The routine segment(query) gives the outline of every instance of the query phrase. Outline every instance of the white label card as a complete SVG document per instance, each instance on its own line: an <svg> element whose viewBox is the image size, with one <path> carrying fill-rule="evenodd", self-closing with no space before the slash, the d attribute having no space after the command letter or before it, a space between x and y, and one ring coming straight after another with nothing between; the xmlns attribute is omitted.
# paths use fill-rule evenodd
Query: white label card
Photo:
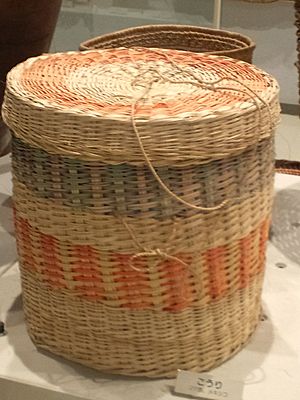
<svg viewBox="0 0 300 400"><path fill-rule="evenodd" d="M178 373L175 386L175 392L179 394L188 395L198 398L216 400L242 400L243 386L242 382L221 378L211 374L205 374L179 370Z"/></svg>

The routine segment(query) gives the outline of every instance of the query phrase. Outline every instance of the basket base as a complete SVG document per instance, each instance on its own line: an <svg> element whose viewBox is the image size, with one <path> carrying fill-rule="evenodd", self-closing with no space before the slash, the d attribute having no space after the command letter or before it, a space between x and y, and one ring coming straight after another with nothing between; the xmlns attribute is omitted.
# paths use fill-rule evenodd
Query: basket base
<svg viewBox="0 0 300 400"><path fill-rule="evenodd" d="M104 372L135 376L158 377L175 377L178 369L197 371L207 371L219 365L230 358L246 344L259 322L261 309L260 298L263 274L255 277L247 288L239 290L209 304L198 305L176 313L149 310L137 311L104 307L102 304L73 296L69 293L51 289L37 281L36 274L27 273L22 276L25 313L29 335L36 346L71 360Z"/></svg>
<svg viewBox="0 0 300 400"><path fill-rule="evenodd" d="M90 362L85 360L81 360L77 357L69 354L63 354L59 348L54 348L45 344L40 344L36 342L34 336L33 338L28 328L29 335L32 341L38 349L42 350L46 352L51 356L51 354L61 357L62 363L64 359L80 364L98 371L103 373L110 374L135 377L142 377L154 379L167 378L176 378L179 369L184 369L183 367L179 367L179 368L173 371L162 372L158 375L155 371L153 372L149 371L143 372L128 372L121 369L115 368L111 370L103 367L96 366L94 362ZM205 369L198 367L185 368L185 370L201 373L207 372L213 369L218 367L228 361L232 358L244 348L251 339L259 323L260 317L253 329L244 343L239 343L241 344L230 352L228 356L223 359L217 360L212 366Z"/></svg>

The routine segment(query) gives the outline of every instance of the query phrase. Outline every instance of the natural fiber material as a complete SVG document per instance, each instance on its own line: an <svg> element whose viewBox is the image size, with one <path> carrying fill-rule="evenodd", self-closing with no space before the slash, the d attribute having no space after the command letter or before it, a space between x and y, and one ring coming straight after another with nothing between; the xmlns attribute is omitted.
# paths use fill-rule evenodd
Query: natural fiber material
<svg viewBox="0 0 300 400"><path fill-rule="evenodd" d="M28 330L33 341L40 347L101 370L132 375L175 376L177 369L207 370L229 358L245 344L257 325L260 315L260 300L273 190L274 158L274 130L279 118L278 87L272 78L252 65L225 58L178 51L137 48L48 55L29 60L13 69L9 74L3 116L13 132L12 152L16 234L22 277L24 305Z"/></svg>
<svg viewBox="0 0 300 400"><path fill-rule="evenodd" d="M276 160L276 172L285 174L296 175L300 175L300 163L299 161L283 160Z"/></svg>
<svg viewBox="0 0 300 400"><path fill-rule="evenodd" d="M251 63L255 44L249 37L237 33L221 30L212 29L194 26L178 25L149 25L126 29L103 35L83 42L80 46L80 50L86 50L110 48L123 47L152 47L182 50L197 52L207 52L208 54L223 55L242 60Z"/></svg>
<svg viewBox="0 0 300 400"><path fill-rule="evenodd" d="M249 340L249 334L254 331L259 321L261 305L260 296L263 274L257 275L245 289L238 289L212 302L204 301L198 306L187 308L181 312L159 312L151 310L121 310L107 307L100 302L88 301L76 296L68 290L54 291L38 279L39 275L25 269L23 273L23 291L30 294L26 302L26 315L29 332L33 340L45 349L101 371L132 375L146 375L150 377L167 376L175 376L178 367L187 370L209 370L235 354Z"/></svg>
<svg viewBox="0 0 300 400"><path fill-rule="evenodd" d="M9 124L18 137L33 145L55 154L112 164L126 163L137 165L145 165L145 159L133 130L132 117L132 104L138 103L135 119L146 152L155 166L175 165L179 167L205 163L241 152L258 141L271 136L273 119L278 113L277 86L254 67L241 63L234 63L229 59L172 51L164 50L122 49L81 53L56 54L49 58L45 56L36 60L31 59L17 67L10 73L10 87L6 94L4 116L9 113ZM146 99L140 98L154 81L152 88ZM205 80L207 84L201 84L192 76L196 71L199 80ZM82 127L84 140L78 137L78 126ZM28 100L23 97L29 97L32 105L28 119ZM248 84L257 95L247 89L244 82ZM183 131L190 133L183 142ZM54 78L45 79L50 70ZM20 120L25 120L26 124L20 129ZM172 64L167 58L172 53ZM88 78L90 87L85 87ZM65 56L63 68L60 64Z"/></svg>

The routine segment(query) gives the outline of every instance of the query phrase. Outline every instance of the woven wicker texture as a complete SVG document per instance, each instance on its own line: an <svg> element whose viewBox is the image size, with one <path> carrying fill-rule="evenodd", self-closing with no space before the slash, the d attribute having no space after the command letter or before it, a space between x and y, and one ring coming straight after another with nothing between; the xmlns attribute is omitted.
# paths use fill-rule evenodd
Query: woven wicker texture
<svg viewBox="0 0 300 400"><path fill-rule="evenodd" d="M121 30L100 36L81 43L80 50L85 50L124 47L152 47L173 49L197 52L207 52L208 54L223 55L242 60L251 63L255 44L249 37L237 33L194 26L178 25L148 25Z"/></svg>
<svg viewBox="0 0 300 400"><path fill-rule="evenodd" d="M300 175L300 163L299 161L283 160L276 160L276 172L281 173L293 175Z"/></svg>
<svg viewBox="0 0 300 400"><path fill-rule="evenodd" d="M257 325L260 315L260 300L272 200L274 167L274 130L279 118L278 87L274 79L250 64L221 57L171 50L136 48L47 55L31 59L13 69L8 76L3 116L13 133L12 153L16 234L21 270L26 321L31 338L38 346L100 370L132 375L159 376L174 376L178 368L206 371L229 358L245 344Z"/></svg>

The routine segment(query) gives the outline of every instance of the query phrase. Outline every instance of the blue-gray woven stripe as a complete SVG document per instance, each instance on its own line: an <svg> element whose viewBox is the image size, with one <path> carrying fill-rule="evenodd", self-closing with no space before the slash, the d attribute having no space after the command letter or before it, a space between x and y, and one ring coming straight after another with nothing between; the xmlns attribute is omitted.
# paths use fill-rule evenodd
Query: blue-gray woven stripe
<svg viewBox="0 0 300 400"><path fill-rule="evenodd" d="M151 211L153 218L162 219L168 217L189 215L198 211L187 209L184 205L173 199L163 190L147 167L134 166L126 164L111 165L52 155L43 150L32 147L13 136L12 148L13 175L37 196L55 201L59 204L82 209L99 207L99 213L107 215L115 214L133 217ZM254 192L261 191L271 182L273 173L273 140L268 139L261 142L238 155L208 163L185 168L178 168L174 166L157 168L157 172L166 185L179 196L192 203L206 207L215 206L227 198L239 202L249 196Z"/></svg>

